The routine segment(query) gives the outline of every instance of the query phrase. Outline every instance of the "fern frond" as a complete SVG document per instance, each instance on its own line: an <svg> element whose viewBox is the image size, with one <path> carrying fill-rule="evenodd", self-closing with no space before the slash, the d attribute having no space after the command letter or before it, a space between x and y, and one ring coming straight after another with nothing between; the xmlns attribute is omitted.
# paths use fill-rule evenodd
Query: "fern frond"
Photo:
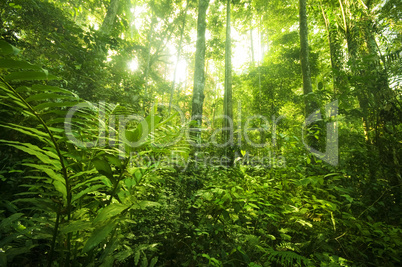
<svg viewBox="0 0 402 267"><path fill-rule="evenodd" d="M306 266L310 264L310 260L307 258L292 251L280 251L272 250L268 252L268 261L274 261L278 263L282 266L296 266L293 264L297 264L297 266Z"/></svg>

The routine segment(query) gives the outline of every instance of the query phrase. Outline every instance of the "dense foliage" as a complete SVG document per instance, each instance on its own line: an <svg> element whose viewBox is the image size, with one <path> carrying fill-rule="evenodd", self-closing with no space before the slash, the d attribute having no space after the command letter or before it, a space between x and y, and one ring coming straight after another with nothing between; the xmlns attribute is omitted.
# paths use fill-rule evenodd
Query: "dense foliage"
<svg viewBox="0 0 402 267"><path fill-rule="evenodd" d="M233 0L202 0L204 7L209 4L204 22L197 19L199 2L194 0L172 0L146 1L117 0L103 1L5 0L0 3L0 217L0 266L399 266L401 262L402 233L401 216L402 107L401 102L402 30L400 1L311 0L307 2L310 77L313 91L304 92L300 55L298 1ZM236 159L227 158L228 125L224 118L228 104L233 106L233 142L230 147ZM197 44L197 25L204 27L205 41ZM190 117L193 101L204 117ZM231 10L232 40L225 25ZM313 102L320 116L305 111ZM229 82L234 94L227 101L226 90ZM194 136L196 121L203 127ZM205 58L194 59L198 53L205 53ZM199 95L190 100L193 90Z"/></svg>

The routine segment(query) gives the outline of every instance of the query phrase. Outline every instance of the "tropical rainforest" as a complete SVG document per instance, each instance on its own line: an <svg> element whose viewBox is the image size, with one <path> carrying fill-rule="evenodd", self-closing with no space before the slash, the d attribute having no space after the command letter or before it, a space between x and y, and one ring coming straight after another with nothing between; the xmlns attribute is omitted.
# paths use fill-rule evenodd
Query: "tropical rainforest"
<svg viewBox="0 0 402 267"><path fill-rule="evenodd" d="M397 0L32 0L1 0L0 9L0 266L338 266L401 266L402 244L401 212L402 116L402 2Z"/></svg>

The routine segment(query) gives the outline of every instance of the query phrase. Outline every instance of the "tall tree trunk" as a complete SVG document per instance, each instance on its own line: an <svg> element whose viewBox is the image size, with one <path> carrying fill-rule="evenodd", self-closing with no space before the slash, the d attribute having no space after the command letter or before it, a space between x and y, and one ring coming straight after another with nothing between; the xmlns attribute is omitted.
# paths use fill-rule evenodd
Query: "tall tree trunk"
<svg viewBox="0 0 402 267"><path fill-rule="evenodd" d="M189 0L187 0L186 5L186 7L183 16L183 20L180 35L180 39L178 48L178 52L177 59L174 70L174 74L172 83L171 88L169 103L169 109L168 113L170 116L172 102L174 93L175 86L175 82L178 65L180 59L182 44L183 37L186 20L187 13Z"/></svg>
<svg viewBox="0 0 402 267"><path fill-rule="evenodd" d="M195 57L194 83L192 103L192 120L196 120L197 124L192 132L192 137L196 139L197 143L201 136L200 128L202 124L202 115L204 98L205 76L205 45L206 19L206 15L209 3L209 0L199 0L199 4L197 26L197 37Z"/></svg>
<svg viewBox="0 0 402 267"><path fill-rule="evenodd" d="M254 68L255 62L254 48L253 37L252 20L250 19L249 23L250 31L249 29L250 34L250 38L251 52L252 65Z"/></svg>
<svg viewBox="0 0 402 267"><path fill-rule="evenodd" d="M260 60L261 64L262 64L264 57L264 52L265 54L264 47L265 43L264 42L264 33L262 23L262 16L260 16L259 21L259 25L258 29L259 27L260 43Z"/></svg>
<svg viewBox="0 0 402 267"><path fill-rule="evenodd" d="M143 109L145 109L145 113L147 111L148 107L147 103L148 85L148 77L150 69L151 54L151 50L153 33L153 28L156 21L155 15L153 13L151 20L150 30L149 30L147 38L148 43L147 52L146 64L144 74L144 96Z"/></svg>
<svg viewBox="0 0 402 267"><path fill-rule="evenodd" d="M309 115L316 111L318 107L315 101L308 96L309 94L313 92L312 88L310 68L309 57L308 34L308 29L306 9L306 0L299 0L299 4L300 34L300 44L301 48L300 53L301 64L303 83L303 93L305 97L304 99L305 109L304 111L306 119ZM321 128L319 124L315 122L307 125L307 144L311 147L318 150L319 148L319 142L313 133L313 129L318 127Z"/></svg>
<svg viewBox="0 0 402 267"><path fill-rule="evenodd" d="M226 35L225 58L225 77L224 90L225 88L224 97L224 115L223 132L225 147L225 154L228 159L229 157L229 164L232 165L234 161L233 134L234 130L233 127L233 116L232 93L232 78L231 47L231 25L230 27L231 19L231 10L230 1L232 0L227 0L227 7L226 30Z"/></svg>
<svg viewBox="0 0 402 267"><path fill-rule="evenodd" d="M215 81L214 90L213 103L212 108L213 106L212 124L211 125L212 129L215 129L215 122L216 112L218 104L218 90L219 86L220 70L218 66L217 70L218 69L216 74Z"/></svg>
<svg viewBox="0 0 402 267"><path fill-rule="evenodd" d="M259 108L259 114L261 115L263 114L262 105L262 93L261 72L263 62L264 48L263 35L262 22L262 18L260 15L259 20L258 33L260 44L260 53L258 63L258 81L259 101L258 100ZM263 120L264 119L260 118L260 145L265 144L265 130L263 130ZM272 97L271 100L273 100Z"/></svg>
<svg viewBox="0 0 402 267"><path fill-rule="evenodd" d="M323 7L321 5L321 9L326 28L328 36L328 43L330 51L331 66L332 68L333 82L334 98L337 94L341 94L344 90L346 83L345 76L342 67L342 58L343 58L341 45L340 44L338 32L335 21L331 19L331 20L327 17Z"/></svg>
<svg viewBox="0 0 402 267"><path fill-rule="evenodd" d="M313 91L312 88L310 68L309 59L308 35L307 17L306 10L306 0L299 0L299 7L300 29L300 42L301 50L300 54L301 62L302 73L303 83L303 95L307 95ZM305 97L305 114L306 116L312 113L316 108L314 101L308 101Z"/></svg>
<svg viewBox="0 0 402 267"><path fill-rule="evenodd" d="M106 35L109 35L111 32L113 28L113 25L116 19L117 12L119 7L120 0L110 0L110 3L105 17L100 30L102 30L100 31Z"/></svg>

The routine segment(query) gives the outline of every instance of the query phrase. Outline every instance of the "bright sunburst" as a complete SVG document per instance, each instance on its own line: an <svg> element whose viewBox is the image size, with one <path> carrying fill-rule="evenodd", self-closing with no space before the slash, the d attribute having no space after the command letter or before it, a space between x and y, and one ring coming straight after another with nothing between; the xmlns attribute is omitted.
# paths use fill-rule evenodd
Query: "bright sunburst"
<svg viewBox="0 0 402 267"><path fill-rule="evenodd" d="M133 59L128 63L128 67L131 72L133 72L137 70L139 66L137 59Z"/></svg>

